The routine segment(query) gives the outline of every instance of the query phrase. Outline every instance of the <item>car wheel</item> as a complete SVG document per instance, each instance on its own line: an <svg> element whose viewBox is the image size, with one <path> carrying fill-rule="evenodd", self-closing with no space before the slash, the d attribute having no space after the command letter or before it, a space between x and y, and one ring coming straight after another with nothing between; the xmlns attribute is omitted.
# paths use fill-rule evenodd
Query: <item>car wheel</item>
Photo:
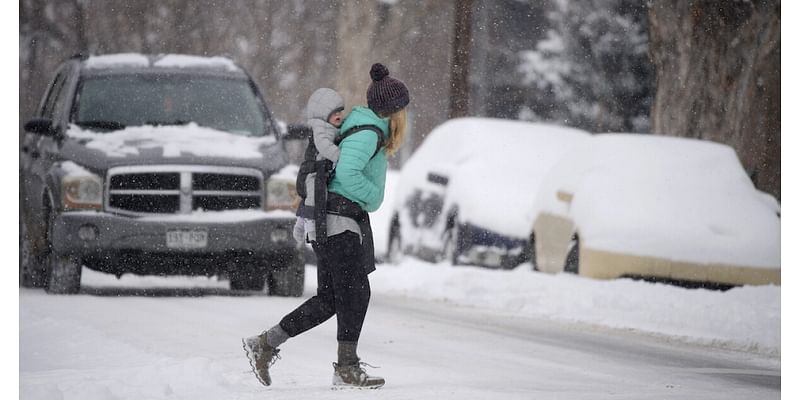
<svg viewBox="0 0 800 400"><path fill-rule="evenodd" d="M305 276L305 263L303 258L299 252L295 252L292 256L290 260L280 259L282 263L287 265L274 266L270 273L267 281L268 285L269 295L288 297L298 297L303 296Z"/></svg>
<svg viewBox="0 0 800 400"><path fill-rule="evenodd" d="M568 251L565 263L564 271L570 273L579 274L579 257L580 241L578 236L574 235L570 242Z"/></svg>
<svg viewBox="0 0 800 400"><path fill-rule="evenodd" d="M402 249L402 238L400 232L399 226L397 224L393 224L390 230L389 239L387 250L387 256L388 262L395 265L399 264L402 260L403 256Z"/></svg>
<svg viewBox="0 0 800 400"><path fill-rule="evenodd" d="M23 287L44 287L46 283L46 272L43 268L43 257L35 252L28 228L23 216L19 218L19 238L20 242L19 247L19 284Z"/></svg>
<svg viewBox="0 0 800 400"><path fill-rule="evenodd" d="M460 254L458 246L458 240L460 239L458 225L457 221L454 221L451 228L446 232L446 237L443 251L444 259L449 260L453 266L459 265L459 256Z"/></svg>
<svg viewBox="0 0 800 400"><path fill-rule="evenodd" d="M535 233L533 231L530 235L529 246L527 258L532 265L532 271L539 271L538 265L537 265Z"/></svg>
<svg viewBox="0 0 800 400"><path fill-rule="evenodd" d="M75 294L79 292L82 269L82 262L77 258L70 255L59 255L52 251L47 258L48 270L48 274L45 288L47 293L56 294Z"/></svg>

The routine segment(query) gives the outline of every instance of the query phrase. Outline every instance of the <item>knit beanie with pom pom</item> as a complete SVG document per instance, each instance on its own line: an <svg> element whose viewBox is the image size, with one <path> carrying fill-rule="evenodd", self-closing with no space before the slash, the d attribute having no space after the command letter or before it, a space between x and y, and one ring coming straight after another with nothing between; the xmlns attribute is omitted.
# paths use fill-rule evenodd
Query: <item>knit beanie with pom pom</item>
<svg viewBox="0 0 800 400"><path fill-rule="evenodd" d="M380 63L376 63L371 66L370 75L372 81L367 90L367 101L369 108L377 114L390 114L406 107L410 101L408 89L402 81L389 76L389 71L387 67Z"/></svg>

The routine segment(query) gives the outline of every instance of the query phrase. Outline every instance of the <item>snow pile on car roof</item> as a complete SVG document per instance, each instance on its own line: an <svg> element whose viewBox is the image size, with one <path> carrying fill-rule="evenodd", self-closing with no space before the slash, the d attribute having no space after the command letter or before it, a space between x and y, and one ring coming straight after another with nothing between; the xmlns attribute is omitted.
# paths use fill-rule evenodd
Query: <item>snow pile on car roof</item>
<svg viewBox="0 0 800 400"><path fill-rule="evenodd" d="M148 67L165 68L196 68L219 69L234 72L239 72L242 70L229 58L217 56L211 57L206 57L178 54L168 54L153 56L135 53L122 53L116 54L90 56L85 62L85 67L91 69L97 69L119 67L133 67L144 68Z"/></svg>
<svg viewBox="0 0 800 400"><path fill-rule="evenodd" d="M113 54L97 56L91 56L84 62L85 68L96 69L115 67L149 67L149 60L147 56L135 53L121 53L119 54Z"/></svg>
<svg viewBox="0 0 800 400"><path fill-rule="evenodd" d="M740 163L733 149L724 145L700 140L631 134L602 134L593 137L574 149L553 168L544 182L534 209L560 216L569 216L576 224L583 245L595 249L691 262L772 267L780 266L780 228L779 207L774 198L756 190ZM558 199L558 191L572 196L571 202Z"/></svg>
<svg viewBox="0 0 800 400"><path fill-rule="evenodd" d="M153 65L156 67L179 68L218 68L236 72L241 70L231 59L217 56L213 57L204 57L185 55L170 54L162 57L155 61Z"/></svg>
<svg viewBox="0 0 800 400"><path fill-rule="evenodd" d="M534 215L529 212L544 175L566 150L589 137L589 133L581 130L553 125L487 118L460 118L447 121L435 128L403 167L397 199L402 203L409 195L411 189L433 185L428 180L429 170L448 177L448 187L444 210L448 213L451 207L458 206L459 221L471 223L498 233L526 239L531 232Z"/></svg>

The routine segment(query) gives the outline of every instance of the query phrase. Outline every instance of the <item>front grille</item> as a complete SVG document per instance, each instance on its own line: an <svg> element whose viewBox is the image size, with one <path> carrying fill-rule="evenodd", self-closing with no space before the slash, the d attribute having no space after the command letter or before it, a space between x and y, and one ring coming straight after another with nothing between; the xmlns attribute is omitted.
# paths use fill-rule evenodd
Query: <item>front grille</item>
<svg viewBox="0 0 800 400"><path fill-rule="evenodd" d="M124 214L139 215L190 213L197 210L216 211L240 209L257 209L263 206L263 175L257 170L229 167L169 166L143 166L141 167L119 167L109 170L106 191L107 195L106 208L110 211Z"/></svg>
<svg viewBox="0 0 800 400"><path fill-rule="evenodd" d="M114 209L123 210L139 213L151 213L172 214L180 212L180 198L176 195L139 195L115 194L110 197L109 202L109 206Z"/></svg>
<svg viewBox="0 0 800 400"><path fill-rule="evenodd" d="M110 180L110 190L180 190L180 174L175 171L170 173L136 173L112 176Z"/></svg>
<svg viewBox="0 0 800 400"><path fill-rule="evenodd" d="M213 190L220 191L236 191L251 192L258 191L260 187L260 181L257 177L214 173L194 173L192 179L192 186L195 191Z"/></svg>
<svg viewBox="0 0 800 400"><path fill-rule="evenodd" d="M260 208L260 198L255 196L195 196L193 199L193 209L200 209L212 211L235 209Z"/></svg>

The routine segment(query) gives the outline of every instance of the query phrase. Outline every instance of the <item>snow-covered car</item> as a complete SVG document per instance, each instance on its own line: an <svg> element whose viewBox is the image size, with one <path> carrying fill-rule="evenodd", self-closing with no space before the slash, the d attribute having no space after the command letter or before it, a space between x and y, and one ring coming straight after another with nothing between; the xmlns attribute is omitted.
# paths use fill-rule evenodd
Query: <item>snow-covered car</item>
<svg viewBox="0 0 800 400"><path fill-rule="evenodd" d="M403 166L396 189L394 212L391 220L388 243L389 259L396 261L401 254L410 254L423 259L437 261L445 259L455 264L469 264L495 268L512 268L530 259L530 236L533 219L531 208L541 180L547 171L566 151L589 137L587 132L570 128L517 121L482 118L461 118L448 121L435 128Z"/></svg>
<svg viewBox="0 0 800 400"><path fill-rule="evenodd" d="M304 283L304 260L291 234L297 200L294 188L296 169L289 165L279 129L257 87L247 73L229 58L177 55L115 54L68 59L60 66L41 103L37 116L26 124L21 151L20 282L22 286L45 287L48 292L73 293L79 291L82 266L111 274L204 275L230 278L231 289L262 290L267 286L271 294L301 296Z"/></svg>
<svg viewBox="0 0 800 400"><path fill-rule="evenodd" d="M732 148L722 144L692 139L634 134L602 134L593 137L574 148L558 162L544 180L534 207L537 213L534 225L537 266L539 270L551 273L566 271L593 278L608 279L623 277L654 279L694 285L737 285L780 284L780 206L775 197L755 189Z"/></svg>

